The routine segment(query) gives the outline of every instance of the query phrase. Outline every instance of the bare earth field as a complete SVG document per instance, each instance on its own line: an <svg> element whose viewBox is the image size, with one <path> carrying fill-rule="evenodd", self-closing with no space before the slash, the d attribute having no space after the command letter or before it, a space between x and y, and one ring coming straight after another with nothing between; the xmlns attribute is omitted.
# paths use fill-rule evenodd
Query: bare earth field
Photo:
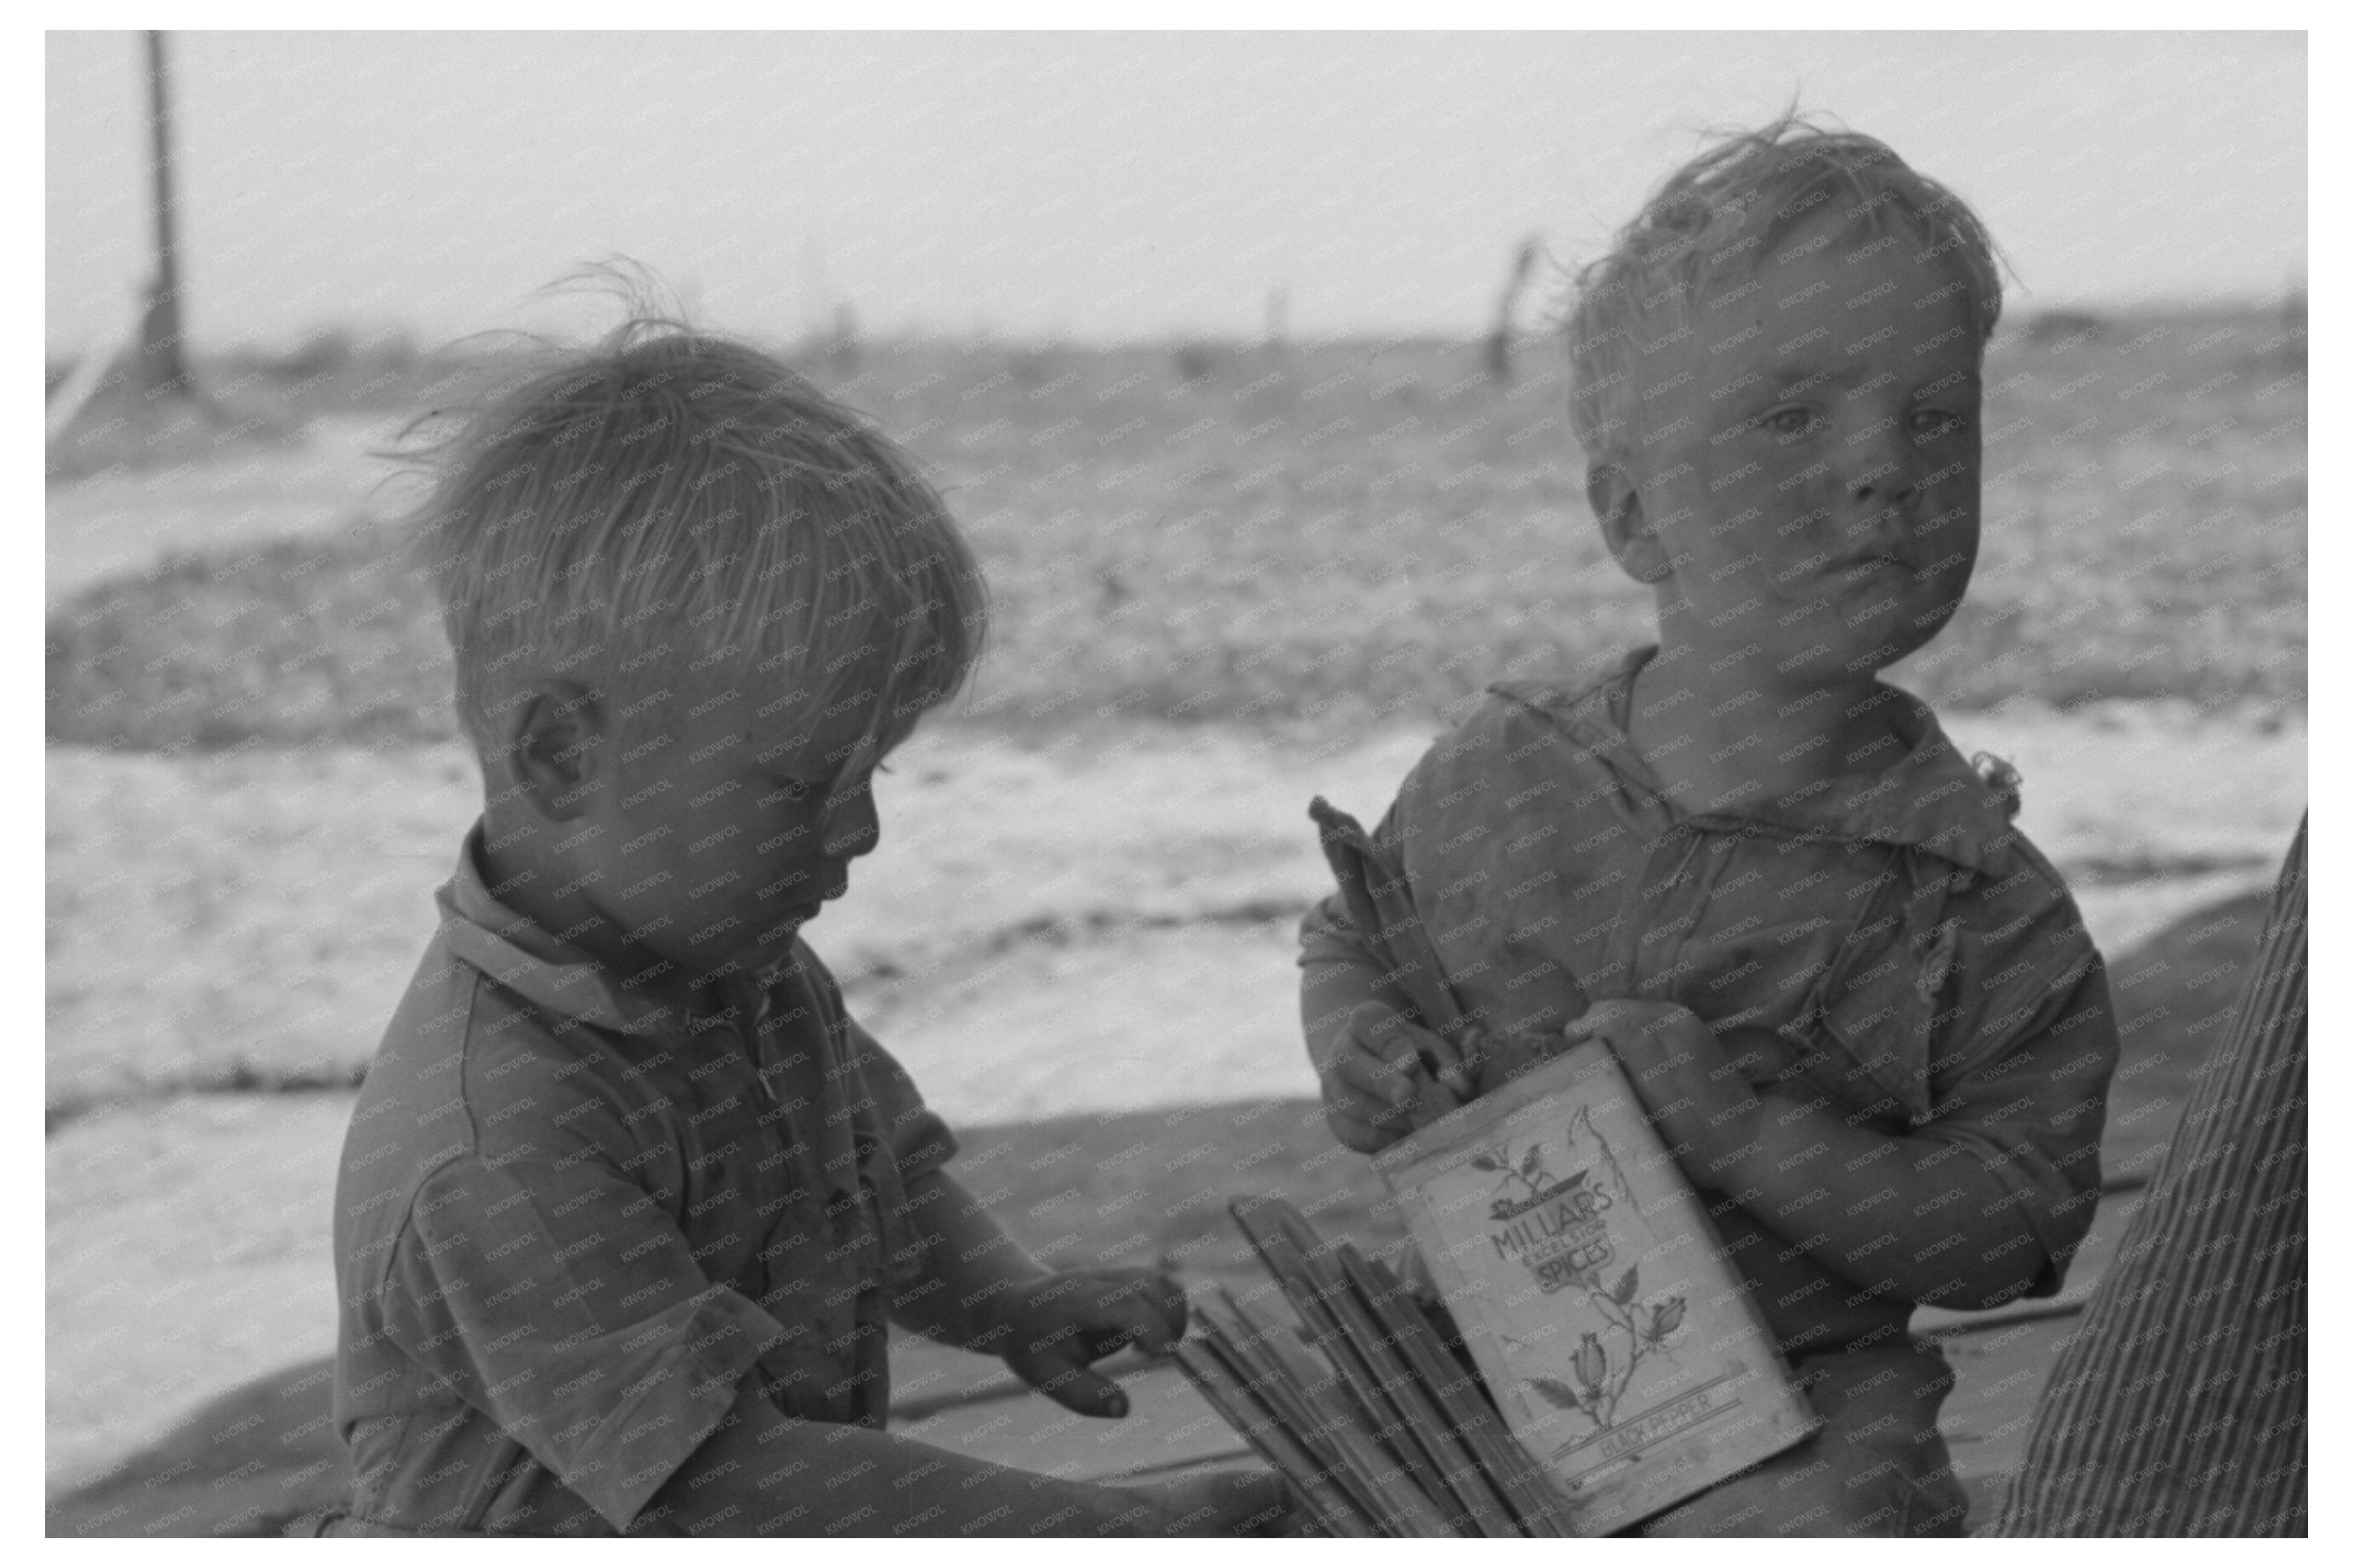
<svg viewBox="0 0 2353 1568"><path fill-rule="evenodd" d="M1556 355L1532 347L1516 382L1491 382L1471 345L1411 342L1296 347L1087 350L924 343L878 345L855 363L813 363L812 374L923 458L986 564L999 614L969 710L997 725L1055 728L1100 716L1303 725L1326 734L1431 721L1493 679L1609 660L1648 626L1649 602L1609 558L1587 513ZM2306 426L2301 335L2262 317L2120 321L2101 336L2006 333L1989 355L1984 550L1970 596L1953 624L1897 678L1939 705L1983 707L2025 694L2063 708L2108 698L2298 705L2304 697ZM49 533L69 546L49 574L49 736L142 748L449 736L448 655L427 593L388 521L405 492L364 457L370 432L338 419L309 444L53 489ZM140 517L151 519L150 558L134 560ZM354 526L321 532L329 504Z"/></svg>
<svg viewBox="0 0 2353 1568"><path fill-rule="evenodd" d="M1374 1244L1389 1238L1364 1172L1320 1132L1294 1016L1293 929L1327 879L1303 811L1314 793L1370 816L1452 708L1490 679L1595 661L1639 637L1642 608L1590 538L1547 360L1497 387L1462 346L1356 344L1293 351L911 347L812 368L934 464L991 569L1000 627L975 701L910 742L881 783L884 841L811 933L860 1012L969 1139L965 1168L1002 1189L1016 1233L1056 1259L1162 1260L1196 1279L1240 1268L1222 1195L1280 1185ZM395 424L381 409L322 421L310 438L51 487L48 510L47 1488L52 1500L159 1438L195 1445L187 1476L125 1483L142 1502L86 1509L75 1531L243 1529L276 1505L227 1506L213 1468L317 1490L319 1441L316 1380L300 1367L332 1344L328 1201L351 1089L434 921L432 899L480 797L474 763L448 737L446 653L391 522L402 496L366 453ZM1990 377L1987 560L1963 620L1896 679L1935 699L1959 744L2008 756L2025 775L2024 827L2064 871L2111 959L2147 942L2247 942L2244 895L2266 886L2306 805L2303 384L2299 346L2253 320L2120 324L2098 338L2006 338ZM936 1436L1041 1467L1100 1438L1025 1419L1019 1449L966 1394L995 1373L910 1352L900 1415ZM2063 1325L2030 1320L1963 1344L1956 1448L2016 1427ZM2162 1145L2203 1036L2157 1031L2111 1109L2109 1169L2129 1186ZM2175 947L2143 968L2145 1006L2168 984L2227 1005L2231 961L2189 974ZM1166 1388L1169 1463L1226 1439ZM283 1390L186 1426L207 1401L292 1366ZM1100 1473L1165 1451L1140 1429Z"/></svg>
<svg viewBox="0 0 2353 1568"><path fill-rule="evenodd" d="M1335 747L1227 729L1130 726L1038 742L949 725L917 734L881 782L883 841L855 872L851 893L808 930L866 1017L952 1117L989 1121L1197 1099L1205 1081L1231 1098L1313 1089L1296 1038L1291 958L1296 918L1328 883L1303 808L1317 792L1368 817L1378 813L1427 738L1400 731ZM431 897L480 806L476 765L458 746L166 758L57 746L48 754L48 1083L51 1117L187 1089L347 1083L368 1057L436 920ZM2025 827L2074 881L2095 934L2117 952L2193 904L2265 880L2305 805L2306 731L2296 723L2115 704L2064 718L2043 711L1951 716L1956 742L2008 756L2025 774Z"/></svg>

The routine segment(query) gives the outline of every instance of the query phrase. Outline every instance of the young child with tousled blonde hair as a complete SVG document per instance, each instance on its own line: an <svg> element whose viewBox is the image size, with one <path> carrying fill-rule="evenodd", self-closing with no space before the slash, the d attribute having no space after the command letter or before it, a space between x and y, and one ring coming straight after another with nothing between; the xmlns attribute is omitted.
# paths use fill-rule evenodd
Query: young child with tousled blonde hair
<svg viewBox="0 0 2353 1568"><path fill-rule="evenodd" d="M1702 1201L1824 1426L1800 1445L1654 1519L1612 1521L1648 1534L1959 1534L1966 1505L1936 1426L1951 1371L1907 1326L1915 1305L1976 1310L2056 1291L2099 1197L2098 1144L2117 1045L2101 961L2058 874L2011 825L2019 796L2007 765L1962 760L1928 709L1878 676L1932 639L1961 603L1978 552L1982 354L2001 307L1995 252L1969 208L1874 139L1788 120L1722 141L1668 180L1584 278L1567 334L1588 500L1615 561L1655 597L1659 639L1597 669L1498 686L1410 774L1375 837L1405 869L1412 901L1474 1024L1466 1040L1478 1092L1578 1041L1607 1041ZM1303 1025L1336 1136L1374 1151L1461 1102L1377 956L1333 900L1305 922Z"/></svg>
<svg viewBox="0 0 2353 1568"><path fill-rule="evenodd" d="M1123 1415L1125 1396L1089 1364L1127 1342L1162 1351L1183 1331L1184 1300L1169 1279L1144 1269L1050 1273L1028 1257L944 1168L956 1142L901 1068L848 1014L834 981L801 936L881 831L870 785L885 755L965 680L986 626L981 577L952 520L908 457L771 356L735 341L640 316L589 351L561 353L493 390L443 447L424 536L456 658L458 710L484 768L485 807L439 897L443 919L372 1065L346 1142L334 1209L341 1312L334 1406L358 1479L335 1534L1218 1534L1280 1515L1273 1478L1257 1469L1156 1486L1088 1486L984 1463L888 1433L890 1324L989 1353L1074 1412Z"/></svg>

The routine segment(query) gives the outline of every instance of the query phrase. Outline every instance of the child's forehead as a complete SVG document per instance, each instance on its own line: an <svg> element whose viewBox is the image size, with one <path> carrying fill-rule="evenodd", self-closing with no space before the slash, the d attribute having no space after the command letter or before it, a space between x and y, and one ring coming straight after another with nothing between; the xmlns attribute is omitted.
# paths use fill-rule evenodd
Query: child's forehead
<svg viewBox="0 0 2353 1568"><path fill-rule="evenodd" d="M1712 392L1770 380L1778 390L1883 384L1890 379L1938 381L1975 374L1981 349L1968 275L1957 263L1896 231L1860 237L1802 228L1752 264L1707 278L1702 282L1674 354L1660 354L1656 381L1689 376Z"/></svg>

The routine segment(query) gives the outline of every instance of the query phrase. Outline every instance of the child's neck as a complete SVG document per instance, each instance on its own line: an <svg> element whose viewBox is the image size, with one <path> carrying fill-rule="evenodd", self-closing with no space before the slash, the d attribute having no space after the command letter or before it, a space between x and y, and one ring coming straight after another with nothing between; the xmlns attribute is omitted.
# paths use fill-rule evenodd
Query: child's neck
<svg viewBox="0 0 2353 1568"><path fill-rule="evenodd" d="M1722 812L1815 794L1831 779L1878 773L1904 753L1905 746L1893 718L1897 696L1869 670L1838 682L1774 683L1738 665L1712 672L1707 650L1687 642L1656 655L1639 670L1630 698L1627 734L1671 802L1686 813Z"/></svg>
<svg viewBox="0 0 2353 1568"><path fill-rule="evenodd" d="M715 971L689 971L623 930L597 906L586 880L557 856L545 864L526 833L506 837L489 832L486 816L486 846L477 868L489 891L510 910L593 959L618 988L645 1001L672 1006L690 1017L713 1018L755 1012L765 984L739 963L723 959Z"/></svg>

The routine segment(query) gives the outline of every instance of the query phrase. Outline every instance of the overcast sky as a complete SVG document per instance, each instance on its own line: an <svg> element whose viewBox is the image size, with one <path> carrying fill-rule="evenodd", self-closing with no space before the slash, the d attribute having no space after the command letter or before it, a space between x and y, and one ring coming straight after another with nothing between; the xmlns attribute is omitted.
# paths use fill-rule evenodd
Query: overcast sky
<svg viewBox="0 0 2353 1568"><path fill-rule="evenodd" d="M2024 310L2150 298L2274 297L2306 270L2306 54L2301 34L173 34L188 326L200 343L287 340L326 323L406 324L429 338L547 320L525 297L578 261L620 252L656 267L717 325L789 335L846 301L867 331L1061 334L1095 340L1259 331L1271 289L1282 288L1296 334L1480 331L1519 238L1541 233L1560 259L1581 260L1713 124L1765 120L1793 98L1878 136L1977 205L2019 271ZM149 260L142 55L135 34L47 35L47 341L70 351L128 321Z"/></svg>

